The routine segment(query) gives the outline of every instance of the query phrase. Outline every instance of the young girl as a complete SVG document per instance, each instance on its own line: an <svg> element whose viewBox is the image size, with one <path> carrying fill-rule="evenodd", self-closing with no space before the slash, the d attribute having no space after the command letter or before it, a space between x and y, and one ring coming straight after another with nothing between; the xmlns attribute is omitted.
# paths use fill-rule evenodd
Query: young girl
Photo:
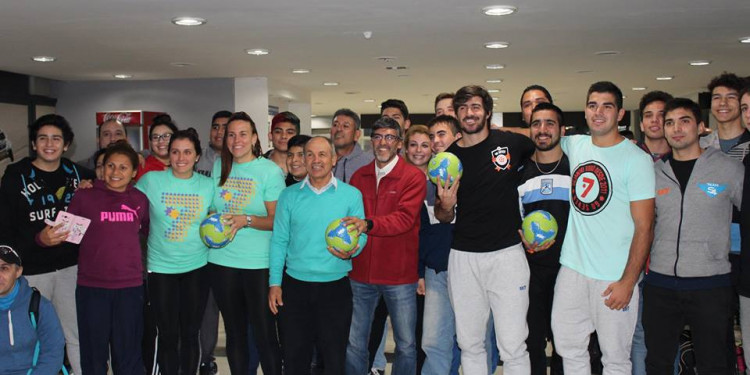
<svg viewBox="0 0 750 375"><path fill-rule="evenodd" d="M209 253L209 271L212 290L224 320L227 339L227 355L231 372L235 374L248 374L248 319L252 326L255 340L259 350L262 372L267 375L281 375L281 357L274 319L268 306L270 240L277 199L285 187L283 171L269 160L261 157L261 150L255 125L251 118L242 111L230 116L223 146L221 162L215 163L212 175L217 186L212 203L218 212L225 214L224 218L236 233L232 242L223 248Z"/></svg>
<svg viewBox="0 0 750 375"><path fill-rule="evenodd" d="M138 172L135 179L136 182L145 174L151 171L162 171L168 168L170 160L169 151L169 147L171 136L178 131L176 125L172 122L170 116L165 114L156 117L153 124L149 129L149 142L151 154L145 160L143 165L138 168Z"/></svg>
<svg viewBox="0 0 750 375"><path fill-rule="evenodd" d="M91 223L80 244L76 302L78 317L82 370L84 374L103 375L107 373L107 363L111 352L113 374L143 374L141 347L143 316L142 262L139 233L147 233L149 218L147 197L129 184L135 176L138 163L138 155L126 142L122 141L107 148L104 155L103 180L94 181L93 188L80 190L75 195L68 209L69 213L90 219Z"/></svg>
<svg viewBox="0 0 750 375"><path fill-rule="evenodd" d="M144 175L135 186L149 197L150 227L148 241L148 291L158 330L158 361L161 375L196 374L200 357L199 332L208 293L206 270L208 250L198 235L201 221L207 216L214 194L214 183L212 179L194 172L194 166L202 154L197 131L191 128L173 133L169 145L169 163L171 167L164 171L154 171Z"/></svg>

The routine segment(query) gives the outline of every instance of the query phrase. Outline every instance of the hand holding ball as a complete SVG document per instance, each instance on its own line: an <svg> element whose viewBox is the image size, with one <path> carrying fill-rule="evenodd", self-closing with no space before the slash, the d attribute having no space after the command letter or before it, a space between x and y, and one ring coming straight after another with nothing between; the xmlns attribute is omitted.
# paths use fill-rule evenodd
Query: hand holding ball
<svg viewBox="0 0 750 375"><path fill-rule="evenodd" d="M463 171L463 167L461 162L455 154L448 152L440 152L431 159L428 164L428 174L429 178L434 184L443 186L447 185L446 182L450 182L451 185L462 176Z"/></svg>
<svg viewBox="0 0 750 375"><path fill-rule="evenodd" d="M327 245L341 252L349 252L354 251L357 247L359 239L359 234L353 224L346 226L340 218L331 222L325 230L325 239Z"/></svg>
<svg viewBox="0 0 750 375"><path fill-rule="evenodd" d="M522 226L522 234L527 243L535 247L542 247L554 240L558 231L558 225L555 218L548 212L543 210L537 210L530 213L523 219Z"/></svg>
<svg viewBox="0 0 750 375"><path fill-rule="evenodd" d="M222 214L216 213L208 216L201 222L199 231L201 239L207 247L215 249L225 247L231 240L231 234L232 230L230 225L226 225L222 219Z"/></svg>

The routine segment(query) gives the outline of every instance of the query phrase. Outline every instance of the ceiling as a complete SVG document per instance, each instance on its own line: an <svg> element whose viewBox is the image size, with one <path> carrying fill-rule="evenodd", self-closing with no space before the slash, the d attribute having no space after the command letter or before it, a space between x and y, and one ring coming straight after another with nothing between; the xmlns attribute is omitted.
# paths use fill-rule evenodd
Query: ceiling
<svg viewBox="0 0 750 375"><path fill-rule="evenodd" d="M546 86L564 110L582 110L587 85L598 80L613 80L626 94L626 108L635 108L643 92L632 91L632 87L664 90L680 96L696 95L713 76L726 70L750 76L750 44L739 44L739 38L750 36L750 1L744 0L524 0L451 1L447 0L281 0L273 1L241 0L62 0L2 0L0 12L0 69L58 80L113 80L113 73L128 73L136 80L266 76L274 95L282 95L293 101L312 101L312 114L327 115L341 107L349 107L361 113L378 113L377 104L391 97L404 99L412 112L431 112L435 94L473 83L499 90L496 111L519 111L518 97L525 86L536 83ZM480 9L493 3L517 6L517 13L503 17L488 17ZM208 20L202 27L177 27L169 21L176 16L198 16ZM507 49L485 49L484 42L505 41L511 44ZM249 48L269 48L269 56L250 56L244 52ZM36 55L56 56L55 63L36 63L30 59ZM702 59L713 61L709 66L691 67L687 62ZM502 70L485 70L486 64L505 64ZM597 56L596 51L620 51L615 56ZM310 74L292 74L293 68L309 68ZM672 81L655 81L661 75L675 76ZM488 84L486 79L502 78L502 84ZM322 82L340 82L338 87L324 87ZM387 66L406 66L404 70L386 70ZM170 65L181 62L194 64L183 68ZM396 57L387 63L376 58L382 56ZM373 32L369 41L363 31Z"/></svg>

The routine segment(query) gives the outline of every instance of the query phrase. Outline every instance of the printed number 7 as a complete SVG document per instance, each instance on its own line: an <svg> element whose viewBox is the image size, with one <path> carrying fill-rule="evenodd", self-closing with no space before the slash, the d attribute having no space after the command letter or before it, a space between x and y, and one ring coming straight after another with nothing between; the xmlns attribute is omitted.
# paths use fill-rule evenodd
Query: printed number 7
<svg viewBox="0 0 750 375"><path fill-rule="evenodd" d="M583 184L584 190L582 194L581 193L581 198L585 198L590 191L593 187L595 182L592 178L583 177Z"/></svg>

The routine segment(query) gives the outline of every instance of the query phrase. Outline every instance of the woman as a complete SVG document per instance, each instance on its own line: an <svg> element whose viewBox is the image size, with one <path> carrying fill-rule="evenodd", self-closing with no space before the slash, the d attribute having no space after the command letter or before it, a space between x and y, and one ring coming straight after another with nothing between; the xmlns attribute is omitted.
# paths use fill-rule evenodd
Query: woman
<svg viewBox="0 0 750 375"><path fill-rule="evenodd" d="M212 290L224 320L227 339L227 354L231 373L244 375L248 373L248 319L253 328L254 337L259 350L263 374L281 375L280 349L276 333L275 321L267 305L269 284L269 253L271 233L278 195L285 187L283 172L271 161L261 157L261 148L254 122L245 112L237 112L229 119L220 162L215 163L212 175L216 184L213 205L217 212L223 213L227 224L232 226L234 238L226 247L209 253L209 272Z"/></svg>
<svg viewBox="0 0 750 375"><path fill-rule="evenodd" d="M150 227L148 241L148 294L155 315L158 332L158 361L161 375L196 374L200 357L199 332L208 293L206 270L208 250L198 235L201 222L209 212L214 193L213 180L194 172L194 168L201 155L200 141L196 131L192 128L175 132L168 143L170 169L145 174L135 186L149 197Z"/></svg>
<svg viewBox="0 0 750 375"><path fill-rule="evenodd" d="M143 322L142 262L139 233L147 233L149 218L147 197L129 184L135 176L138 163L138 155L124 140L108 147L104 155L103 180L95 180L92 188L77 191L68 209L69 213L90 219L90 224L81 242L79 250L79 263L76 295L82 368L84 374L94 375L107 373L107 362L111 353L113 374L130 374L143 373L143 363L141 353L141 341Z"/></svg>
<svg viewBox="0 0 750 375"><path fill-rule="evenodd" d="M162 115L156 117L153 124L149 129L149 142L151 154L145 158L144 164L138 168L138 173L135 179L136 182L145 174L151 171L163 171L168 168L170 159L169 154L169 147L171 136L179 130L168 115Z"/></svg>

